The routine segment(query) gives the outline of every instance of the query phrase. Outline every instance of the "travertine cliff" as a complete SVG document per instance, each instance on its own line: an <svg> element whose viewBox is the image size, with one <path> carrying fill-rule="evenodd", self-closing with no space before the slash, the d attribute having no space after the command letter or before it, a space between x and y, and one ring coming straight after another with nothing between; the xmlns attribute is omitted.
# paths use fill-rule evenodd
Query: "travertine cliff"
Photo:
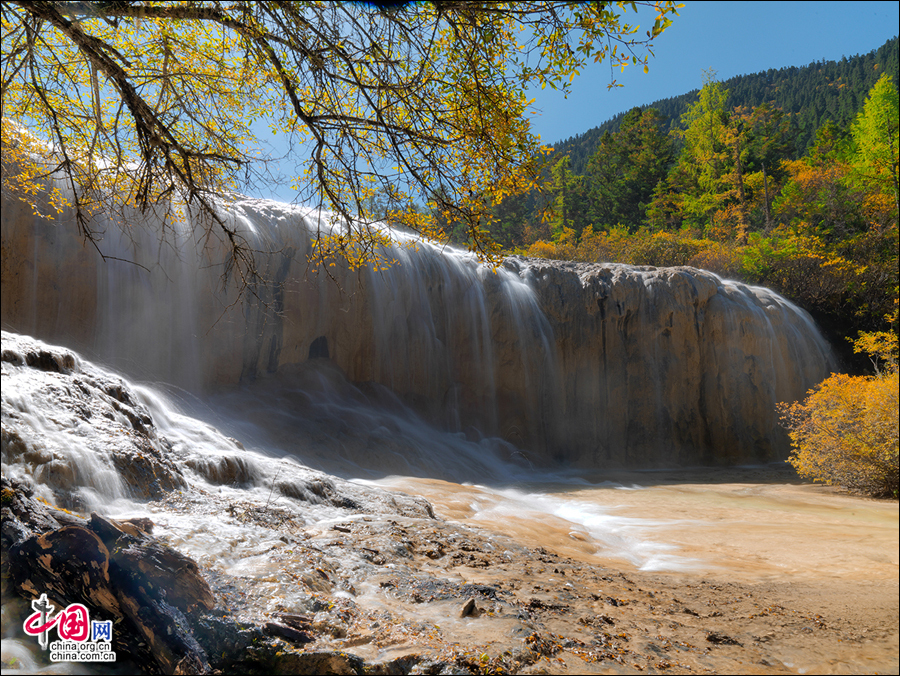
<svg viewBox="0 0 900 676"><path fill-rule="evenodd" d="M466 255L426 244L393 250L399 264L384 272L333 270L337 281L309 271L310 231L318 222L310 211L258 200L243 200L230 215L256 249L275 252L259 257L264 279L238 304L223 252L194 236L190 229L171 233L161 246L158 224L136 215L125 236L110 222L101 248L107 256L135 262L105 261L79 241L70 218L40 222L11 200L4 199L2 219L2 326L74 347L137 377L168 382L199 392L237 387L306 360L328 357L356 383L374 382L387 387L437 425L475 435L498 435L525 449L536 460L589 467L767 460L787 454L787 440L777 426L776 402L797 399L829 372L829 351L806 314L769 291L723 281L706 272L685 268L660 269L607 265L581 265L511 258L495 273Z"/></svg>
<svg viewBox="0 0 900 676"><path fill-rule="evenodd" d="M769 290L721 280L711 273L691 268L642 268L619 265L579 264L514 259L506 263L529 280L552 327L557 348L564 428L558 438L559 454L582 465L599 466L622 463L628 465L766 460L784 456L788 442L778 424L775 403L797 399L828 373L830 351L806 314Z"/></svg>

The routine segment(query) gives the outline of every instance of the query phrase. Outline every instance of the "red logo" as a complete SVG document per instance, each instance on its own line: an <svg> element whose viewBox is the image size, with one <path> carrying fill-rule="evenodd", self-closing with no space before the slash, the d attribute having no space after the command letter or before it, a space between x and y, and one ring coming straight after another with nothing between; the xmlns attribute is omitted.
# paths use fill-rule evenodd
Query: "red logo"
<svg viewBox="0 0 900 676"><path fill-rule="evenodd" d="M47 601L46 594L42 594L40 599L32 602L32 607L35 612L27 618L23 624L23 628L26 634L34 636L39 635L41 644L46 650L47 632L55 626L60 639L81 642L87 641L90 635L91 624L88 610L84 605L77 603L71 604L51 618L54 606Z"/></svg>

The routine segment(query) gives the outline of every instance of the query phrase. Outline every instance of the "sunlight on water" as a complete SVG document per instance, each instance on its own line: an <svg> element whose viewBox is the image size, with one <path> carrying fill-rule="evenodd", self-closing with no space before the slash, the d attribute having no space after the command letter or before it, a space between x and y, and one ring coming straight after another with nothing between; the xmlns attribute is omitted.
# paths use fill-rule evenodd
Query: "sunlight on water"
<svg viewBox="0 0 900 676"><path fill-rule="evenodd" d="M393 490L412 492L425 496L434 504L439 515L505 534L534 546L546 546L586 560L619 559L641 570L665 570L678 571L703 570L709 567L703 561L676 554L676 546L666 543L665 531L674 521L629 517L620 514L583 494L577 499L569 499L566 494L572 485L541 485L539 475L520 471L515 474L524 483L529 483L529 490L510 488L492 488L484 485L456 484L433 480L418 480L407 477L393 477L369 483Z"/></svg>
<svg viewBox="0 0 900 676"><path fill-rule="evenodd" d="M780 466L757 467L613 473L616 480L591 485L582 478L561 483L529 483L526 490L397 477L374 482L388 489L414 492L430 499L439 515L512 536L532 546L545 546L577 559L619 566L624 562L638 570L702 573L706 576L753 581L785 578L896 579L898 564L898 505L842 495L838 500L823 487L787 484L795 479ZM636 481L648 482L643 488Z"/></svg>

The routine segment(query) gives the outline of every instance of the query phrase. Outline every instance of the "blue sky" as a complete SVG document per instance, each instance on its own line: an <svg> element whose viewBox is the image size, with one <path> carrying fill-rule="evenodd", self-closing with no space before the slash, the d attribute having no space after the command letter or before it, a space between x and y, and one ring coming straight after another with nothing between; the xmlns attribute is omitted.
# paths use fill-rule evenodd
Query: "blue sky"
<svg viewBox="0 0 900 676"><path fill-rule="evenodd" d="M610 72L608 64L593 64L575 79L567 101L557 92L535 91L536 105L543 112L533 120L533 129L549 144L581 133L634 106L685 93L702 85L702 70L713 68L719 79L789 66L802 66L818 60L837 60L873 50L897 34L900 23L900 2L725 2L682 0L684 6L665 33L657 39L647 75L639 65L616 73L617 82L626 86L609 90ZM642 23L649 28L653 19L652 11Z"/></svg>
<svg viewBox="0 0 900 676"><path fill-rule="evenodd" d="M876 49L900 31L900 4L896 0L884 2L784 2L766 1L752 2L681 0L685 5L666 32L657 39L647 75L639 65L615 73L617 81L625 86L608 90L611 76L608 62L590 65L575 79L567 100L561 93L546 89L532 92L539 114L532 119L533 130L541 136L543 142L550 145L598 126L620 112L664 98L679 95L700 87L704 69L715 69L719 79L790 66L803 66L818 60L837 60ZM273 184L251 191L258 196L291 201L296 194L287 187ZM656 13L649 11L638 15L642 34L652 23ZM635 15L629 10L628 22L633 24Z"/></svg>

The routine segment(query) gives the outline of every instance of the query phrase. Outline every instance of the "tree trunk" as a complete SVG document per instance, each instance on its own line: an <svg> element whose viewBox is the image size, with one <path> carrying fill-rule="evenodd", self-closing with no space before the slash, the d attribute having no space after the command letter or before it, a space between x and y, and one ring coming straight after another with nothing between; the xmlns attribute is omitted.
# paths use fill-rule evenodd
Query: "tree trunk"
<svg viewBox="0 0 900 676"><path fill-rule="evenodd" d="M746 245L748 240L749 226L749 220L747 215L746 200L743 178L743 174L740 157L740 138L737 138L735 148L735 169L737 176L737 181L739 190L741 227L738 237L739 244Z"/></svg>

